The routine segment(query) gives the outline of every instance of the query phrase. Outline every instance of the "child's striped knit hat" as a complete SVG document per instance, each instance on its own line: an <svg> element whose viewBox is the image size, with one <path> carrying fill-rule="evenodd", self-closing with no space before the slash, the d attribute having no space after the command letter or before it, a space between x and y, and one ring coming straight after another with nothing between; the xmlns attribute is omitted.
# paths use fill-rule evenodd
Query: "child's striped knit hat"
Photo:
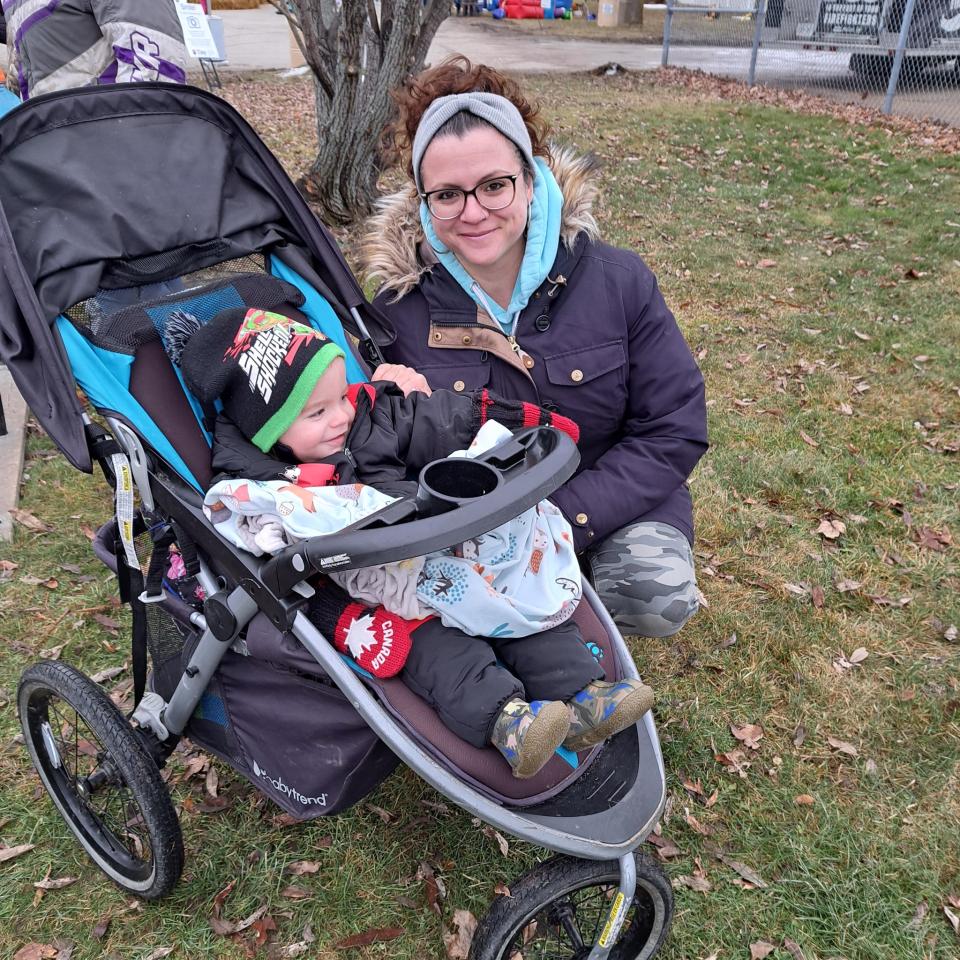
<svg viewBox="0 0 960 960"><path fill-rule="evenodd" d="M345 357L344 351L316 329L281 313L252 308L236 308L223 311L194 333L183 348L181 367L187 385L200 400L209 403L219 398L225 413L258 449L267 453L289 428L303 408L319 379L334 359Z"/></svg>

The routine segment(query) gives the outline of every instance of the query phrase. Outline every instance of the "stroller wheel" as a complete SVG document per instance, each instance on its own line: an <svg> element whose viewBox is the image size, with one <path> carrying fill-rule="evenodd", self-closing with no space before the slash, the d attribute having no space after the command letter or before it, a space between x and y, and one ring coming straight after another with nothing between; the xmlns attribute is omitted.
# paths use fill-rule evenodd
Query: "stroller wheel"
<svg viewBox="0 0 960 960"><path fill-rule="evenodd" d="M498 896L476 930L470 955L472 960L586 960L602 930L620 880L618 862L589 861L559 856L536 866L511 887L511 897ZM610 960L647 960L655 955L666 938L673 912L672 888L659 866L647 857L635 853L637 873L636 892L619 939L609 955Z"/></svg>
<svg viewBox="0 0 960 960"><path fill-rule="evenodd" d="M97 685L78 670L64 663L43 661L24 671L18 689L18 710L27 748L43 783L68 826L98 866L125 891L146 899L159 899L174 887L182 871L184 855L179 821L156 764L136 731Z"/></svg>

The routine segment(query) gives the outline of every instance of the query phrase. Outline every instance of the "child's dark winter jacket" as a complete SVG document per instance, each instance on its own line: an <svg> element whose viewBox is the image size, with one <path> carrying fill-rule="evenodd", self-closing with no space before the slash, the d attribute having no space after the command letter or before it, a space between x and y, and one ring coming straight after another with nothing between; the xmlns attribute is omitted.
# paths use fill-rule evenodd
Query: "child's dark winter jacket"
<svg viewBox="0 0 960 960"><path fill-rule="evenodd" d="M527 403L502 400L485 391L474 394L460 394L440 389L430 396L415 391L406 397L393 383L354 384L347 395L357 411L343 451L312 465L298 465L289 450L279 443L266 455L254 446L228 417L220 415L215 424L212 466L217 479L240 477L258 480L286 479L308 486L362 482L390 494L407 492L425 464L469 445L483 423L492 418L510 429L539 425L554 425L577 440L579 432L574 422Z"/></svg>

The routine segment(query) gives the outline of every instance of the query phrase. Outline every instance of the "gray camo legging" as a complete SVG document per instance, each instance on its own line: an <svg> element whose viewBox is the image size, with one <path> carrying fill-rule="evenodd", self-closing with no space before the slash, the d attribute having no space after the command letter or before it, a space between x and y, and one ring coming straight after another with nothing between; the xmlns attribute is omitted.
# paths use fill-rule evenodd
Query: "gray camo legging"
<svg viewBox="0 0 960 960"><path fill-rule="evenodd" d="M649 637L666 637L675 634L693 616L699 606L692 551L684 534L673 526L659 522L642 522L628 525L616 531L587 552L585 567L600 598L622 632Z"/></svg>

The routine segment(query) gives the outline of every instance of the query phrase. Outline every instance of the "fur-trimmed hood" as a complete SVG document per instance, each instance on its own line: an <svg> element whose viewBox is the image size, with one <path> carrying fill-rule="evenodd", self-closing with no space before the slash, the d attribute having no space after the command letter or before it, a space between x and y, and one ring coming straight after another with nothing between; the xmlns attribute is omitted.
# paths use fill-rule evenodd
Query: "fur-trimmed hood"
<svg viewBox="0 0 960 960"><path fill-rule="evenodd" d="M433 264L421 256L420 249L425 238L420 219L420 202L415 190L411 187L378 200L378 211L369 219L361 250L364 279L377 281L380 291L394 291L394 299L399 299L411 291ZM571 149L551 147L548 162L564 197L561 227L561 242L570 249L579 233L585 233L591 241L599 240L599 229L593 214L593 205L598 193L597 177L598 163L593 155L577 155Z"/></svg>

